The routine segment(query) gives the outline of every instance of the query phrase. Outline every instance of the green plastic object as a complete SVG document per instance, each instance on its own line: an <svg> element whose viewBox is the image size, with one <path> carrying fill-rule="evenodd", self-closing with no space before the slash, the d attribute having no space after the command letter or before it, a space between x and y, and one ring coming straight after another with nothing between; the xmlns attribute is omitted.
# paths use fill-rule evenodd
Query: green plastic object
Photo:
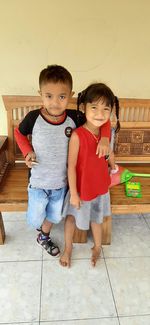
<svg viewBox="0 0 150 325"><path fill-rule="evenodd" d="M150 174L137 173L131 172L127 169L125 169L121 174L121 183L123 183L129 181L133 176L144 177L150 177Z"/></svg>
<svg viewBox="0 0 150 325"><path fill-rule="evenodd" d="M141 186L140 182L126 182L125 185L126 195L129 197L141 198L142 197Z"/></svg>

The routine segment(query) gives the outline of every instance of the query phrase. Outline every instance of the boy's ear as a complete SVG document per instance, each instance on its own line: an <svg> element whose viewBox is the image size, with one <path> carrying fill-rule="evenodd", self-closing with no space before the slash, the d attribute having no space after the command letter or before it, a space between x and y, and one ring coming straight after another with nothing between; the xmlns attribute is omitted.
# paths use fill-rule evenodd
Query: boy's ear
<svg viewBox="0 0 150 325"><path fill-rule="evenodd" d="M75 93L76 92L72 91L70 97L72 98Z"/></svg>
<svg viewBox="0 0 150 325"><path fill-rule="evenodd" d="M41 96L42 95L41 90L38 90L38 94Z"/></svg>

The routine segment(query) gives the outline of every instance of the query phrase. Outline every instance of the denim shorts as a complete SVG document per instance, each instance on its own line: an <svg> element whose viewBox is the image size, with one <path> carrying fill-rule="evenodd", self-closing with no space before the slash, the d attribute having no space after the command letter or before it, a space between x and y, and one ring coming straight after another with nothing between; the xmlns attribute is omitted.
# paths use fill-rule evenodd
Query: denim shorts
<svg viewBox="0 0 150 325"><path fill-rule="evenodd" d="M52 223L56 224L60 222L62 218L62 211L64 200L66 194L67 188L67 186L64 187L59 189L46 190L42 189L35 188L30 185L28 187L28 201L27 220L28 224L35 228L39 228L43 223L45 219Z"/></svg>

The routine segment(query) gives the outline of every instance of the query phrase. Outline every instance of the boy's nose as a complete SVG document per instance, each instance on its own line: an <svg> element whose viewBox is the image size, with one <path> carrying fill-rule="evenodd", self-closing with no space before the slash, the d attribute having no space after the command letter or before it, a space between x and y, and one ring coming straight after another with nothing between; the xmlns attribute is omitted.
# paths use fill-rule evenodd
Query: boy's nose
<svg viewBox="0 0 150 325"><path fill-rule="evenodd" d="M54 98L52 102L52 106L54 107L58 107L59 103L57 98Z"/></svg>

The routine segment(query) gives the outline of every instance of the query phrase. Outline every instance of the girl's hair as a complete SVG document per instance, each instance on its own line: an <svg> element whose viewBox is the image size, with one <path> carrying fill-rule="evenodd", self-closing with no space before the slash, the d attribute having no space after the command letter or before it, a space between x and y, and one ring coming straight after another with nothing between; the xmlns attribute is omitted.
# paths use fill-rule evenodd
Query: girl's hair
<svg viewBox="0 0 150 325"><path fill-rule="evenodd" d="M68 84L71 90L72 90L73 80L72 82L72 77L70 73L67 69L62 66L58 65L50 65L46 67L48 68L43 69L40 73L39 80L39 86L41 87L42 84L50 82L56 83L61 82L65 84Z"/></svg>
<svg viewBox="0 0 150 325"><path fill-rule="evenodd" d="M96 83L89 85L87 88L78 94L77 103L77 109L78 111L81 104L86 105L87 103L91 103L96 100L96 101L100 99L104 100L106 104L112 108L113 108L115 104L116 111L117 123L116 125L115 132L118 132L120 128L119 115L119 102L118 98L114 95L111 89L106 85L102 83Z"/></svg>
<svg viewBox="0 0 150 325"><path fill-rule="evenodd" d="M119 102L118 97L115 96L115 101L116 115L117 121L115 129L115 133L119 132L120 128L119 114L119 110L120 106L119 108Z"/></svg>

